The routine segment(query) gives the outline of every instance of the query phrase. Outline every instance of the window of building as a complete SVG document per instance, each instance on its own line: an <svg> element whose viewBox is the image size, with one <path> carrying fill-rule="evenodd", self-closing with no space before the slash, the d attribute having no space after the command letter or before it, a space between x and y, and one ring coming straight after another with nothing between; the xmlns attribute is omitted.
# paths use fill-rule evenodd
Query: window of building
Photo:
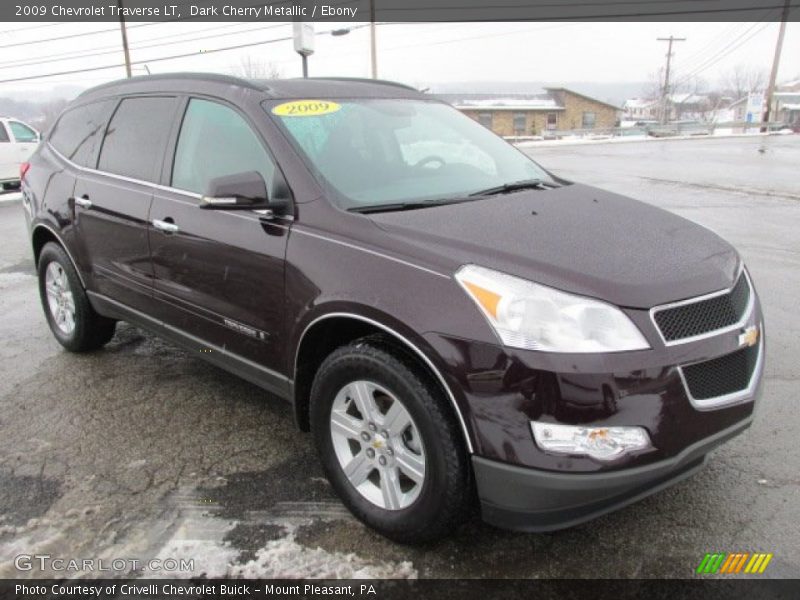
<svg viewBox="0 0 800 600"><path fill-rule="evenodd" d="M524 112L518 112L513 114L513 125L514 135L520 136L526 134L526 127L527 117Z"/></svg>
<svg viewBox="0 0 800 600"><path fill-rule="evenodd" d="M94 167L96 163L98 150L108 118L113 107L113 102L109 100L80 106L67 111L61 116L49 138L49 142L57 151L68 159L82 166Z"/></svg>
<svg viewBox="0 0 800 600"><path fill-rule="evenodd" d="M157 181L162 163L165 145L175 116L176 99L168 97L137 97L124 99L120 104L110 122L103 142L98 166L100 170L145 181Z"/></svg>
<svg viewBox="0 0 800 600"><path fill-rule="evenodd" d="M478 122L485 127L491 130L493 126L493 112L480 112L478 115Z"/></svg>
<svg viewBox="0 0 800 600"><path fill-rule="evenodd" d="M582 121L582 128L587 129L592 129L595 127L596 119L596 112L583 112Z"/></svg>
<svg viewBox="0 0 800 600"><path fill-rule="evenodd" d="M207 193L210 180L223 176L252 171L260 173L270 191L275 170L275 166L257 135L241 115L231 108L212 101L192 99L189 104L182 124L173 167L172 182L173 187L201 194Z"/></svg>
<svg viewBox="0 0 800 600"><path fill-rule="evenodd" d="M557 129L557 113L548 113L547 115L546 128L549 130L553 130Z"/></svg>

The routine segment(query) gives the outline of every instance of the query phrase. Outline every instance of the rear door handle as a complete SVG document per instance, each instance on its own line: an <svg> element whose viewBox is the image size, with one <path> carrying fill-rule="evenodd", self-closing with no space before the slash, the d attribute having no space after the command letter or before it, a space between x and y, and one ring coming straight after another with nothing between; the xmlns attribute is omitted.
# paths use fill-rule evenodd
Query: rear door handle
<svg viewBox="0 0 800 600"><path fill-rule="evenodd" d="M92 203L87 195L82 196L74 199L75 204L83 208L88 209L92 208Z"/></svg>
<svg viewBox="0 0 800 600"><path fill-rule="evenodd" d="M153 219L152 223L155 228L160 230L166 233L175 233L179 231L179 226L172 222L165 220Z"/></svg>

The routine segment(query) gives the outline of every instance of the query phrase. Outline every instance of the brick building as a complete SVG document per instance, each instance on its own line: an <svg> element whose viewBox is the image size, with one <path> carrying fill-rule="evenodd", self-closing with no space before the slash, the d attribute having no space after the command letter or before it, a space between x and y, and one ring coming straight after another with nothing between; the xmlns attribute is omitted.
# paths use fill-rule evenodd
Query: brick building
<svg viewBox="0 0 800 600"><path fill-rule="evenodd" d="M545 93L533 95L515 95L498 98L483 94L443 95L441 97L472 118L478 121L499 135L510 137L545 135L549 132L560 130L600 130L612 128L617 125L620 108L616 106L562 87L545 88Z"/></svg>

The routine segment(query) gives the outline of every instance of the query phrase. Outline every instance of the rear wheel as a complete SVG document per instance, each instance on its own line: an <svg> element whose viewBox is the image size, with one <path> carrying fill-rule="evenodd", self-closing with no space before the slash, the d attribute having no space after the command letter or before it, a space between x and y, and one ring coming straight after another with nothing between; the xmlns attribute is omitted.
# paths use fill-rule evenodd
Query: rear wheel
<svg viewBox="0 0 800 600"><path fill-rule="evenodd" d="M389 538L405 543L419 543L443 537L464 519L470 505L469 467L458 428L440 389L417 367L377 337L370 337L338 349L323 362L315 378L311 393L311 423L317 449L329 480L344 502L357 518Z"/></svg>
<svg viewBox="0 0 800 600"><path fill-rule="evenodd" d="M43 248L39 256L38 267L39 288L42 305L50 328L57 340L68 350L78 352L92 350L101 347L113 337L116 322L96 313L91 306L72 263L63 248L54 242L49 242Z"/></svg>

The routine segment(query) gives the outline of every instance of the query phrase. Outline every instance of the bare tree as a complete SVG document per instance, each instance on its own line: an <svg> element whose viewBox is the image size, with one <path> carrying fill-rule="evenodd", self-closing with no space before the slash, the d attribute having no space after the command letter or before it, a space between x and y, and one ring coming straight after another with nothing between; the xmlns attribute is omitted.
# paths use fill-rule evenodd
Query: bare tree
<svg viewBox="0 0 800 600"><path fill-rule="evenodd" d="M765 89L767 81L767 70L760 67L739 64L734 67L722 78L722 86L724 91L735 99L739 99L750 93Z"/></svg>
<svg viewBox="0 0 800 600"><path fill-rule="evenodd" d="M230 69L232 74L248 79L277 79L282 77L282 73L278 67L271 62L260 58L255 58L251 55L247 55L241 59L238 65L233 65Z"/></svg>

